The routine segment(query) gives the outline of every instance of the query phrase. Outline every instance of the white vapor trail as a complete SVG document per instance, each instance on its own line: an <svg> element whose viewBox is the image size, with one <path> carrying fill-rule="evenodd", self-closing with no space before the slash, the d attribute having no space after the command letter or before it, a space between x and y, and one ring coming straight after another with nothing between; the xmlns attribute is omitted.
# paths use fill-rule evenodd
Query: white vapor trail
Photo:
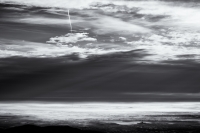
<svg viewBox="0 0 200 133"><path fill-rule="evenodd" d="M71 31L72 33L72 26L70 17L69 10L68 8L68 14L69 20Z"/></svg>

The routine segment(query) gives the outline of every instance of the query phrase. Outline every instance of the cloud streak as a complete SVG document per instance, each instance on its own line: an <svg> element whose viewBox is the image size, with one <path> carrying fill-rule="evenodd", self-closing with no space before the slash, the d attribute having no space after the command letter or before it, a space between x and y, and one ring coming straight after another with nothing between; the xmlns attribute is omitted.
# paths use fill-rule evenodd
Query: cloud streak
<svg viewBox="0 0 200 133"><path fill-rule="evenodd" d="M152 30L147 29L149 28L144 28L144 27L129 23L116 18L104 16L99 16L99 19L92 21L91 24L92 25L94 26L96 30L94 31L98 34L102 34L115 33L125 34L142 33L148 33Z"/></svg>
<svg viewBox="0 0 200 133"><path fill-rule="evenodd" d="M49 43L53 43L54 44L43 43L39 43L24 41L15 40L9 41L11 40L0 39L0 44L1 42L0 49L0 58L15 57L17 56L22 57L26 57L45 58L51 58L56 57L69 55L76 54L81 58L86 58L91 55L99 55L111 53L116 52L118 52L122 50L112 49L107 49L107 50L99 48L83 47L78 46L74 45L55 45L62 42L63 37L58 37L56 38L52 38ZM79 35L81 36L72 36L70 40L64 37L64 40L66 40L62 43L73 43L81 41L96 41L96 39L92 38L87 38L86 35L82 34Z"/></svg>

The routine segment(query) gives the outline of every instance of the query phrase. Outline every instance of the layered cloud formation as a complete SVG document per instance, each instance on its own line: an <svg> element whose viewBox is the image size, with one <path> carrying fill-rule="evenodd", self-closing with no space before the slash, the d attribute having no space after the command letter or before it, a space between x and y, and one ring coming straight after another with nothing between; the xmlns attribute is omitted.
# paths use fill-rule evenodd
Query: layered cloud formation
<svg viewBox="0 0 200 133"><path fill-rule="evenodd" d="M49 44L60 44L64 47L81 49L73 52L81 54L89 50L93 52L94 48L106 53L109 51L123 51L139 49L143 49L150 55L144 58L149 61L177 60L184 59L192 59L198 61L200 58L200 29L199 31L200 15L199 4L195 2L165 1L156 1L152 0L148 1L134 1L112 0L76 0L72 1L66 0L65 1L61 0L56 1L54 0L42 0L44 1L34 0L27 1L21 0L0 0L0 3L7 3L19 5L23 5L23 8L7 9L8 10L25 9L16 11L23 12L28 9L28 13L23 14L19 17L5 17L4 21L37 25L50 25L66 28L66 35L62 35L52 36L47 39L47 45L40 45L45 48ZM68 33L69 25L67 13L67 9L70 9L73 28L75 29L75 33ZM60 55L65 55L61 51ZM41 7L39 8L33 8L35 7Z"/></svg>
<svg viewBox="0 0 200 133"><path fill-rule="evenodd" d="M120 50L111 49L107 50L104 50L100 48L87 48L78 46L68 45L59 45L60 44L56 42L56 37L53 41L53 38L50 43L51 44L28 42L29 41L24 41L12 40L14 41L6 40L0 40L1 45L0 46L0 58L13 57L19 56L22 57L32 57L43 58L56 57L70 55L75 54L79 57L81 58L85 58L91 55L99 55L116 52L119 52ZM58 37L58 41L62 40L62 37ZM74 37L74 42L79 40L77 40ZM86 41L90 40L87 38L85 38ZM65 44L70 43L66 41ZM91 45L89 42L88 45ZM57 45L54 44L59 44Z"/></svg>

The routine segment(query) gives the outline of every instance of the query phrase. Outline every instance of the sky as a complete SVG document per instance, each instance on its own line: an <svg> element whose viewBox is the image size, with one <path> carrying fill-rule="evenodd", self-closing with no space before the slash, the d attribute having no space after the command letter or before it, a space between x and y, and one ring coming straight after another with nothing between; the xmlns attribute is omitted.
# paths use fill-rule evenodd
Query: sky
<svg viewBox="0 0 200 133"><path fill-rule="evenodd" d="M146 102L151 101L161 102L166 101L199 101L200 73L199 61L200 57L200 15L199 2L182 0L172 1L163 1L145 0L141 1L133 0L128 1L120 0L49 0L0 0L0 87L0 101L39 101L90 102L127 102L142 101ZM72 27L73 31L71 33L68 12L69 8Z"/></svg>

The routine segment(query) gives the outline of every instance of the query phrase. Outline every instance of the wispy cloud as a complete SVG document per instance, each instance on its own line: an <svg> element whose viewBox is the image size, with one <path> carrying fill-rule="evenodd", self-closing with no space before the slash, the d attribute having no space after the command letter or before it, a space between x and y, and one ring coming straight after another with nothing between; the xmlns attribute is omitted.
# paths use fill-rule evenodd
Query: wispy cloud
<svg viewBox="0 0 200 133"><path fill-rule="evenodd" d="M141 96L150 97L160 97L167 98L165 97L170 98L170 97L172 98L176 97L177 98L187 98L185 99L190 98L198 98L200 97L200 93L173 93L161 92L163 93L159 92L161 93L157 92L151 92L147 93L149 92L140 93L136 92L136 93L129 92L131 93L127 92L129 93L122 93L125 95Z"/></svg>
<svg viewBox="0 0 200 133"><path fill-rule="evenodd" d="M48 43L59 44L59 43L64 44L76 43L79 42L83 41L94 42L98 40L95 38L90 37L89 38L88 33L69 33L64 36L59 36L50 38L50 40L46 42Z"/></svg>
<svg viewBox="0 0 200 133"><path fill-rule="evenodd" d="M29 18L25 17L27 18L23 18L12 20L10 21L13 21L23 23L34 24L49 25L54 25L63 26L67 26L65 27L69 26L69 22L67 18L67 15L65 20L64 18L60 19L62 18L55 18L39 17L31 17ZM77 23L82 22L82 20L72 20L73 23Z"/></svg>
<svg viewBox="0 0 200 133"><path fill-rule="evenodd" d="M120 19L115 18L106 16L99 16L98 15L99 19L92 21L91 24L92 25L94 26L96 30L94 31L98 34L102 34L113 33L120 32L120 34L125 34L142 33L149 33L151 30L135 24L133 24L123 21Z"/></svg>

